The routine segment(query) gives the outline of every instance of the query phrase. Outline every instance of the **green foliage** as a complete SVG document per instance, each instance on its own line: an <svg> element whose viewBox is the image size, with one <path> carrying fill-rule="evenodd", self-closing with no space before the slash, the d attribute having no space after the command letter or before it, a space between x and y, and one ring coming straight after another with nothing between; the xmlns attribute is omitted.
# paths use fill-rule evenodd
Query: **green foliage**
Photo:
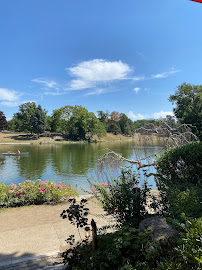
<svg viewBox="0 0 202 270"><path fill-rule="evenodd" d="M51 116L46 116L46 119L45 124L46 122L45 130L51 132L52 130L52 120Z"/></svg>
<svg viewBox="0 0 202 270"><path fill-rule="evenodd" d="M89 140L91 139L93 135L97 135L100 137L106 134L106 131L103 124L98 120L94 113L90 112L85 108L81 106L75 106L72 111L72 114L70 118L67 123L68 127L68 131L70 138L74 139L75 140Z"/></svg>
<svg viewBox="0 0 202 270"><path fill-rule="evenodd" d="M40 134L44 132L45 131L46 123L46 111L42 110L41 106L39 105L36 109L34 113L31 115L30 119L32 131L34 133Z"/></svg>
<svg viewBox="0 0 202 270"><path fill-rule="evenodd" d="M8 125L8 123L4 114L1 110L0 113L0 130L6 129Z"/></svg>
<svg viewBox="0 0 202 270"><path fill-rule="evenodd" d="M17 131L20 132L41 133L45 131L46 125L46 110L43 110L39 104L38 107L37 107L35 102L28 102L19 106L19 112L15 113L13 117L9 122L9 130Z"/></svg>
<svg viewBox="0 0 202 270"><path fill-rule="evenodd" d="M39 180L34 181L26 180L18 185L12 184L8 186L4 184L0 184L0 207L12 207L25 205L36 204L41 204L46 202L49 203L53 202L56 203L66 199L72 196L77 196L78 194L76 190L70 185L68 186L61 183L58 185L51 180L46 182Z"/></svg>
<svg viewBox="0 0 202 270"><path fill-rule="evenodd" d="M161 192L161 197L163 204L164 210L169 212L174 218L178 218L183 211L188 217L200 217L201 213L201 206L200 204L202 197L201 181L202 177L202 166L201 162L202 158L202 142L194 142L188 144L177 147L172 148L164 152L161 156L157 161L156 167L157 171L156 178L158 187Z"/></svg>
<svg viewBox="0 0 202 270"><path fill-rule="evenodd" d="M18 131L32 132L32 125L30 120L32 115L35 113L36 109L36 103L34 102L28 102L19 106L19 112L15 114L14 115L14 119L16 119L15 124L17 128Z"/></svg>
<svg viewBox="0 0 202 270"><path fill-rule="evenodd" d="M96 251L92 253L92 249L91 245L84 241L84 243L80 243L62 254L64 259L64 263L68 264L71 267L68 269L78 270L76 269L85 270L106 270L110 269L117 270L135 270L152 270L156 269L157 263L159 259L168 256L172 251L172 246L168 244L162 247L158 244L152 242L149 230L144 233L130 226L124 226L119 230L113 233L109 233L104 235L98 235L98 247ZM71 255L69 254L71 249ZM69 237L69 241L71 240Z"/></svg>
<svg viewBox="0 0 202 270"><path fill-rule="evenodd" d="M72 114L73 106L71 106L67 105L67 106L62 107L59 109L54 110L52 116L52 131L58 132L67 133L68 129L68 127L67 123L70 118Z"/></svg>
<svg viewBox="0 0 202 270"><path fill-rule="evenodd" d="M188 217L200 217L202 213L202 207L200 203L202 200L202 194L200 189L195 188L191 188L184 191L180 191L178 188L172 188L170 192L169 193L169 201L170 205L169 214L173 217L178 218L176 217L180 217L181 213L183 213Z"/></svg>
<svg viewBox="0 0 202 270"><path fill-rule="evenodd" d="M158 270L173 270L177 269L181 270L182 269L191 269L200 270L202 266L202 220L200 219L191 219L186 221L184 230L181 234L181 237L179 245L175 248L173 254L172 258L163 262L159 263Z"/></svg>
<svg viewBox="0 0 202 270"><path fill-rule="evenodd" d="M202 158L202 142L193 142L187 144L172 148L166 151L164 151L160 158L157 161L157 167L156 165L157 173L157 183L159 188L163 190L172 186L178 186L179 189L185 189L189 186L201 187L202 171L202 166L201 162Z"/></svg>
<svg viewBox="0 0 202 270"><path fill-rule="evenodd" d="M80 204L77 204L75 199L70 199L68 200L71 204L68 209L64 210L63 211L60 216L64 219L68 218L68 219L72 225L76 225L77 228L81 228L87 225L88 223L88 219L87 217L89 212L89 208L86 207L87 201L86 199L81 199Z"/></svg>
<svg viewBox="0 0 202 270"><path fill-rule="evenodd" d="M148 187L146 182L142 189L138 188L139 181L137 175L133 172L131 168L125 168L127 169L122 169L120 177L117 179L111 179L108 183L102 184L89 180L90 184L91 184L92 190L96 197L101 203L103 208L108 214L112 214L116 219L118 224L122 225L126 223L135 226L139 225L139 222L145 217L147 213L146 208L146 199L150 189Z"/></svg>
<svg viewBox="0 0 202 270"><path fill-rule="evenodd" d="M202 85L193 85L185 83L184 83L179 86L178 87L174 95L170 95L169 99L171 102L176 104L176 106L174 109L174 113L176 117L181 123L190 124L196 127L192 129L192 132L198 135L198 131L200 139L202 139Z"/></svg>

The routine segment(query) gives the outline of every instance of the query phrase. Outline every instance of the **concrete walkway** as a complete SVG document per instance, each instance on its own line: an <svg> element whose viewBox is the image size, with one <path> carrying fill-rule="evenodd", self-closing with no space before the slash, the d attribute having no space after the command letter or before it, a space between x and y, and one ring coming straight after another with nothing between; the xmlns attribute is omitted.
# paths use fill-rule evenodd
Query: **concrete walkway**
<svg viewBox="0 0 202 270"><path fill-rule="evenodd" d="M73 234L76 236L76 240L79 240L78 230L75 226L71 225L67 218L63 220L60 215L63 210L68 208L69 204L65 203L66 204L52 205L44 205L23 207L10 209L0 212L0 269L10 269L14 270L27 269L64 269L64 266L60 264L61 258L57 255L66 249L67 245L65 241L69 235ZM109 224L111 218L107 218L104 215L104 210L95 203L89 200L88 207L90 209L89 222L93 218L99 227ZM84 237L84 231L81 230L82 237Z"/></svg>

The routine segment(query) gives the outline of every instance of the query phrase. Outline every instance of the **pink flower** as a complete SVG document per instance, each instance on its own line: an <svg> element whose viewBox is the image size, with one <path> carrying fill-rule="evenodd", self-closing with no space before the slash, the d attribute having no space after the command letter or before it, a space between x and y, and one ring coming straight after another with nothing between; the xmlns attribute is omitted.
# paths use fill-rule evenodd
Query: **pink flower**
<svg viewBox="0 0 202 270"><path fill-rule="evenodd" d="M64 183L64 182L65 181L61 182Z"/></svg>
<svg viewBox="0 0 202 270"><path fill-rule="evenodd" d="M45 181L41 181L41 184L46 184L46 182Z"/></svg>
<svg viewBox="0 0 202 270"><path fill-rule="evenodd" d="M32 182L29 180L25 180L25 182Z"/></svg>
<svg viewBox="0 0 202 270"><path fill-rule="evenodd" d="M107 183L105 183L104 186L109 186L109 184Z"/></svg>
<svg viewBox="0 0 202 270"><path fill-rule="evenodd" d="M25 198L23 197L21 197L21 199L24 203Z"/></svg>
<svg viewBox="0 0 202 270"><path fill-rule="evenodd" d="M92 191L98 191L96 189L92 189Z"/></svg>
<svg viewBox="0 0 202 270"><path fill-rule="evenodd" d="M8 190L8 193L13 193L15 191L13 190Z"/></svg>
<svg viewBox="0 0 202 270"><path fill-rule="evenodd" d="M60 184L63 182L59 181L59 185Z"/></svg>
<svg viewBox="0 0 202 270"><path fill-rule="evenodd" d="M57 189L60 189L61 191L62 187L61 185L57 187L59 188Z"/></svg>
<svg viewBox="0 0 202 270"><path fill-rule="evenodd" d="M16 184L10 184L10 186L16 187Z"/></svg>
<svg viewBox="0 0 202 270"><path fill-rule="evenodd" d="M66 186L65 184L65 188L68 188L67 184Z"/></svg>
<svg viewBox="0 0 202 270"><path fill-rule="evenodd" d="M99 185L103 185L103 183L99 183Z"/></svg>

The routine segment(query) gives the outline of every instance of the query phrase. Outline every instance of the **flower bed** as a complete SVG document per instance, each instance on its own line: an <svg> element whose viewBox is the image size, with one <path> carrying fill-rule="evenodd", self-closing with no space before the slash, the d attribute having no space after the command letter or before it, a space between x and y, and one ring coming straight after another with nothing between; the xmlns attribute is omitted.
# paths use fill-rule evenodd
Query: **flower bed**
<svg viewBox="0 0 202 270"><path fill-rule="evenodd" d="M78 192L70 185L64 185L64 182L59 182L59 186L51 180L47 181L35 180L37 181L26 180L18 185L12 184L8 186L4 184L0 184L0 207L13 207L18 206L35 204L52 203L56 203L65 200L70 197L78 195Z"/></svg>

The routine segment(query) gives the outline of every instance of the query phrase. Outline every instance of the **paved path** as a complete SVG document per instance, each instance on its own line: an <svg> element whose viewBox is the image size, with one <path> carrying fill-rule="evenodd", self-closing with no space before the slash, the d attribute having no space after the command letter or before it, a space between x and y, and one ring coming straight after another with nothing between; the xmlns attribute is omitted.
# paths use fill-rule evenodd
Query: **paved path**
<svg viewBox="0 0 202 270"><path fill-rule="evenodd" d="M68 203L64 204L54 205L47 205L31 206L18 208L8 209L0 213L0 269L10 269L14 270L27 269L64 269L62 265L58 263L62 260L58 256L59 252L63 251L67 246L65 241L71 233L76 236L76 240L79 240L78 232L75 226L71 225L67 219L63 220L60 216L60 214L63 210L68 208ZM89 222L93 217L99 227L109 224L107 219L103 216L104 212L98 205L91 201L90 200L88 206L90 209ZM81 231L82 237L84 237L84 231Z"/></svg>

